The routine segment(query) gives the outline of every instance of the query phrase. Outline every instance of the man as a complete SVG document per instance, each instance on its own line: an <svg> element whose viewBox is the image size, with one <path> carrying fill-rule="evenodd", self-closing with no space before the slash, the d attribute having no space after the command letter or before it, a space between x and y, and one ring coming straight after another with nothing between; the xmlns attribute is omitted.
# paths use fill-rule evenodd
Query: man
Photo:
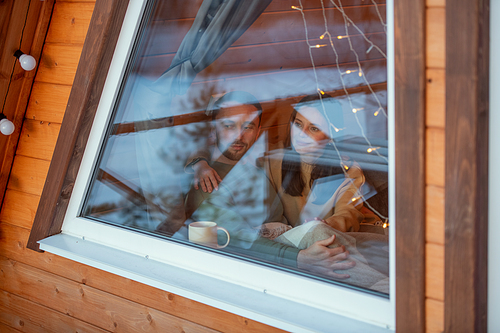
<svg viewBox="0 0 500 333"><path fill-rule="evenodd" d="M255 166L251 158L252 147L256 144L260 130L262 108L260 104L251 94L244 92L231 92L220 98L215 104L213 114L215 125L215 144L210 158L197 158L191 165L195 168L210 165L221 177L218 190L209 194L198 188L192 188L186 199L186 216L192 220L213 221L228 230L231 236L231 242L226 250L278 264L295 267L335 278L348 278L349 274L340 274L333 271L348 269L356 264L351 261L343 261L349 256L344 247L328 248L335 241L335 236L316 242L306 249L302 250L261 237L259 231L262 224L269 222L283 222L283 209L280 201L264 172Z"/></svg>

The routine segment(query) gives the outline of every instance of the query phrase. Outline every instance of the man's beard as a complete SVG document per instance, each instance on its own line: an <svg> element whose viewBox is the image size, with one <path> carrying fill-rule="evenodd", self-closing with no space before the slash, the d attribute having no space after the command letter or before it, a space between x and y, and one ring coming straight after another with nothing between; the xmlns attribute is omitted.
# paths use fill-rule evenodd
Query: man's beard
<svg viewBox="0 0 500 333"><path fill-rule="evenodd" d="M244 155L247 151L247 145L240 141L237 141L232 144L237 144L245 146L240 151L234 152L229 151L230 147L229 145L225 150L221 150L222 154L227 158L234 161L239 161Z"/></svg>

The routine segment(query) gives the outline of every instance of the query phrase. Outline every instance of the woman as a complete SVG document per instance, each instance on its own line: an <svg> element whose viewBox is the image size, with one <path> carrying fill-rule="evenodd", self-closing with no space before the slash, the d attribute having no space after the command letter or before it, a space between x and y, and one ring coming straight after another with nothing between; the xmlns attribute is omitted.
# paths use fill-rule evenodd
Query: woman
<svg viewBox="0 0 500 333"><path fill-rule="evenodd" d="M329 134L339 127L342 120L342 109L339 102L327 95L310 95L302 99L294 108L291 118L290 136L288 142L288 146L282 152L272 153L269 157L269 176L281 198L284 208L284 214L289 224L294 227L313 219L322 220L332 227L343 232L350 231L358 231L360 223L363 219L363 214L359 211L362 207L362 198L360 190L365 181L363 174L358 164L341 155L335 147L334 142ZM330 120L335 120L338 124L333 124Z"/></svg>

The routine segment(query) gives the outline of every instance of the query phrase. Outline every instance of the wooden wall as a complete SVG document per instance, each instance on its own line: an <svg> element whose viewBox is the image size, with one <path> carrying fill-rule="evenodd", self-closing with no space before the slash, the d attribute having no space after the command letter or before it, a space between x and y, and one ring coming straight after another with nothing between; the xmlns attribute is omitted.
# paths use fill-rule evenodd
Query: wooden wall
<svg viewBox="0 0 500 333"><path fill-rule="evenodd" d="M426 92L426 331L431 332L442 332L444 328L444 216L445 142L445 0L427 0L426 17L426 77L427 81Z"/></svg>
<svg viewBox="0 0 500 333"><path fill-rule="evenodd" d="M190 300L47 253L38 253L25 248L66 106L73 79L94 5L92 0L61 0L56 2L40 63L33 87L0 216L0 331L13 332L19 331L34 332L78 330L88 332L119 331L169 331L173 332L224 331L272 332L279 330ZM428 0L427 21L427 153L427 252L426 306L427 332L438 332L443 330L444 239L444 0Z"/></svg>

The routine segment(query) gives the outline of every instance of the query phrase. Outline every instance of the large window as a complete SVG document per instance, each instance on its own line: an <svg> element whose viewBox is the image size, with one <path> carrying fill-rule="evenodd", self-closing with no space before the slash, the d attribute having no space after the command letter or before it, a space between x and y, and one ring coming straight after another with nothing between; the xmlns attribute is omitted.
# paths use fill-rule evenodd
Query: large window
<svg viewBox="0 0 500 333"><path fill-rule="evenodd" d="M292 6L287 2L247 1L183 1L183 6L173 11L171 1L148 5L131 53L119 93L80 216L191 245L194 229L193 221L210 221L227 230L230 237L219 231L219 243L229 245L223 248L214 243L207 246L221 253L262 261L344 284L389 294L388 226L387 72L385 2L367 4L308 1ZM313 250L312 245L333 235L337 238L329 247L345 246L351 255L348 260L326 267L314 258L302 260L302 253Z"/></svg>
<svg viewBox="0 0 500 333"><path fill-rule="evenodd" d="M394 327L394 226L389 207L391 156L390 132L392 111L388 104L388 65L392 57L387 50L386 1L208 1L136 1L130 3L62 229L63 234L224 281L351 317L362 317L368 322ZM214 237L196 238L195 231L207 232L209 223L193 222L213 222L222 229ZM342 304L332 304L331 299L343 299Z"/></svg>

